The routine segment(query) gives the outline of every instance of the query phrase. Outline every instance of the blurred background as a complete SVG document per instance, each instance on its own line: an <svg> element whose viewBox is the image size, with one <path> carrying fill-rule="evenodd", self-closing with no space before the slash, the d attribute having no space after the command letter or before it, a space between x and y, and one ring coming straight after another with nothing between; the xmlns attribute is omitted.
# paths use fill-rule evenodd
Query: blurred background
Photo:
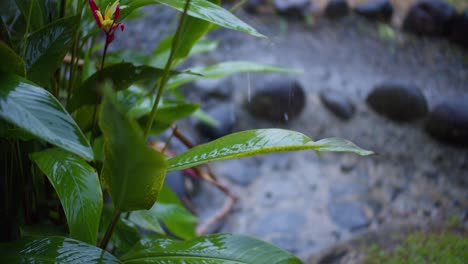
<svg viewBox="0 0 468 264"><path fill-rule="evenodd" d="M363 257L372 245L393 247L399 235L419 230L426 233L447 232L466 237L468 218L468 13L468 1L405 0L249 0L233 13L268 37L264 39L225 29L218 29L208 35L208 39L219 40L217 49L205 54L195 56L179 69L210 65L226 61L249 61L284 66L303 71L297 74L244 73L218 79L202 79L183 87L184 94L193 102L200 102L203 109L218 121L219 127L212 127L193 118L179 122L178 127L194 143L202 143L236 131L257 128L277 127L300 131L316 140L327 137L343 137L377 154L361 158L351 154L324 154L320 156L310 151L273 154L213 163L212 167L218 179L240 198L227 216L209 227L209 232L228 232L249 234L271 242L297 255L311 263L349 263ZM153 6L142 10L147 16L126 23L125 37L117 38L115 48L133 49L149 55L159 42L173 31L178 17L174 11L164 6ZM204 221L216 214L226 201L226 196L212 185L192 180L181 173L172 173L166 179L173 188ZM241 1L222 1L226 10L235 7ZM175 140L171 150L180 152L185 148Z"/></svg>

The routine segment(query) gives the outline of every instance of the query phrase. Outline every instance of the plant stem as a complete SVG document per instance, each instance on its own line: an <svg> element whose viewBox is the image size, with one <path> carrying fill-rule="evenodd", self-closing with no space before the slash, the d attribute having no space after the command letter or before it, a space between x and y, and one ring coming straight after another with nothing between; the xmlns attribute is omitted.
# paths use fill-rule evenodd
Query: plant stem
<svg viewBox="0 0 468 264"><path fill-rule="evenodd" d="M97 113L98 105L95 105L93 110L92 121L91 136L90 143L92 147L95 138L95 134ZM100 73L101 73L102 73L104 67L106 54L107 54L108 47L110 43L107 42L107 39L106 41L101 61L100 69ZM100 74L100 78L102 77L102 74Z"/></svg>
<svg viewBox="0 0 468 264"><path fill-rule="evenodd" d="M26 28L23 40L23 45L22 56L23 60L25 57L27 46L27 39L30 27L30 23L32 12L33 1L30 2L30 3L27 20Z"/></svg>
<svg viewBox="0 0 468 264"><path fill-rule="evenodd" d="M157 109L165 87L170 75L170 70L172 66L172 62L178 46L178 43L180 39L182 31L186 18L187 14L191 1L192 0L187 0L185 4L184 9L179 22L175 35L173 39L172 44L170 55L166 63L163 75L159 83L159 87L158 92L153 105L149 120L147 122L145 130L144 137L147 138L152 126L153 122L155 118ZM156 82L151 90L155 90L154 89L159 82Z"/></svg>
<svg viewBox="0 0 468 264"><path fill-rule="evenodd" d="M104 250L105 250L109 242L116 225L120 217L120 209L116 209L113 215L112 220L108 228L107 229L103 239L100 244L100 248Z"/></svg>

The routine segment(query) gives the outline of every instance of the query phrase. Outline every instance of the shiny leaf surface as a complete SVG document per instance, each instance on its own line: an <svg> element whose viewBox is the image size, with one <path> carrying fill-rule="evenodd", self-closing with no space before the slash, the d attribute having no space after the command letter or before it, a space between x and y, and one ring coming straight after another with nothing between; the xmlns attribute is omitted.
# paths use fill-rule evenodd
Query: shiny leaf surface
<svg viewBox="0 0 468 264"><path fill-rule="evenodd" d="M299 259L287 252L272 245L250 237L241 235L223 234L217 234L201 237L187 241L179 241L167 239L143 240L132 249L128 254L124 255L121 259L124 263L206 263L241 263L264 264L274 264L287 263L289 264L302 263Z"/></svg>
<svg viewBox="0 0 468 264"><path fill-rule="evenodd" d="M319 140L314 142L308 137L301 133L293 131L281 129L260 129L256 130L249 130L228 135L208 143L197 146L181 154L169 159L168 171L179 170L191 167L211 161L237 158L273 152L300 150L330 151L337 152L350 152L362 155L370 155L372 152L360 148L348 140L337 138L331 138Z"/></svg>
<svg viewBox="0 0 468 264"><path fill-rule="evenodd" d="M156 200L159 192L163 184L167 166L165 156L147 146L146 141L140 128L134 120L130 120L124 113L110 89L107 89L101 108L99 123L104 139L104 162L101 176L103 182L111 196L116 209L123 212L135 210L148 209L152 207Z"/></svg>
<svg viewBox="0 0 468 264"><path fill-rule="evenodd" d="M2 70L5 72L11 72L16 74L20 76L25 76L25 68L23 60L16 54L14 50L9 47L5 42L1 41L1 37L0 40L0 59L1 57L4 62L9 62L7 63L0 63L0 70Z"/></svg>
<svg viewBox="0 0 468 264"><path fill-rule="evenodd" d="M32 263L43 264L48 263L91 264L95 263L110 264L122 263L120 261L109 253L101 249L77 240L61 237L45 237L41 238L37 237L32 237L30 238L24 238L18 241L0 244L0 263Z"/></svg>
<svg viewBox="0 0 468 264"><path fill-rule="evenodd" d="M185 74L181 74L170 79L168 83L168 89L172 89L178 87L183 84L194 81L201 78L219 78L225 76L243 72L257 72L280 73L300 73L301 71L296 70L288 68L269 65L261 64L245 61L232 61L230 62L223 62L218 64L202 67L192 68L190 72L195 72L201 74L198 76Z"/></svg>
<svg viewBox="0 0 468 264"><path fill-rule="evenodd" d="M48 142L78 155L88 160L93 160L93 155L92 150L89 144L79 128L72 118L54 96L43 89L18 76L0 72L0 117L38 137Z"/></svg>
<svg viewBox="0 0 468 264"><path fill-rule="evenodd" d="M31 158L48 178L54 187L59 197L65 213L72 238L80 240L90 244L96 244L100 218L103 205L103 200L101 188L96 171L82 159L66 151L55 148L32 154Z"/></svg>
<svg viewBox="0 0 468 264"><path fill-rule="evenodd" d="M192 0L190 7L188 11L188 15L201 19L205 20L223 27L247 33L257 37L266 37L261 34L228 11L218 5L217 5L206 0ZM154 0L154 1L171 7L179 11L183 11L185 0Z"/></svg>
<svg viewBox="0 0 468 264"><path fill-rule="evenodd" d="M71 17L58 20L35 32L27 38L26 52L24 57L28 79L43 86L47 86L50 84L50 80L63 61L65 55L72 45L73 39L78 26L76 17Z"/></svg>

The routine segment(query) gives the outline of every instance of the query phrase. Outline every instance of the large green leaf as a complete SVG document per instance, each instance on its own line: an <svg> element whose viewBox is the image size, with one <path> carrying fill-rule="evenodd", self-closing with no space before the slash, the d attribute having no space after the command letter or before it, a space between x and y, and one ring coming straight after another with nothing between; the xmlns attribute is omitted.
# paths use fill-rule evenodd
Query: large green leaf
<svg viewBox="0 0 468 264"><path fill-rule="evenodd" d="M217 263L241 263L264 264L289 264L302 263L300 259L285 251L265 242L246 236L241 235L223 234L215 234L201 237L188 241L179 241L167 239L143 240L138 244L129 252L120 259L125 263Z"/></svg>
<svg viewBox="0 0 468 264"><path fill-rule="evenodd" d="M23 60L16 54L14 50L10 48L7 44L0 39L0 56L4 62L9 62L7 63L0 63L0 70L2 70L6 72L11 72L21 76L25 76L25 68Z"/></svg>
<svg viewBox="0 0 468 264"><path fill-rule="evenodd" d="M26 66L28 79L33 81L43 86L48 86L52 77L63 61L65 55L72 45L75 34L78 27L78 19L75 17L68 17L56 21L35 32L27 38L27 44L25 52L24 59Z"/></svg>
<svg viewBox="0 0 468 264"><path fill-rule="evenodd" d="M238 158L248 156L273 152L311 149L317 151L350 152L362 155L370 155L372 152L360 148L348 140L337 138L330 138L317 141L313 141L308 137L301 133L293 131L281 129L260 129L256 130L249 130L228 135L205 144L199 145L181 154L169 159L169 171L184 169L208 162L219 160Z"/></svg>
<svg viewBox="0 0 468 264"><path fill-rule="evenodd" d="M152 207L156 200L159 192L163 185L167 164L164 155L154 150L147 146L146 141L140 128L134 120L130 120L123 112L116 99L108 88L101 107L99 124L103 133L105 143L104 150L104 162L101 176L104 183L113 200L116 209L123 212L135 210L148 209Z"/></svg>
<svg viewBox="0 0 468 264"><path fill-rule="evenodd" d="M59 263L78 264L87 263L91 264L95 263L108 264L113 264L121 263L120 261L109 253L101 249L74 239L59 237L29 237L10 243L6 243L0 244L0 263Z"/></svg>
<svg viewBox="0 0 468 264"><path fill-rule="evenodd" d="M66 215L71 237L91 244L96 244L100 218L103 205L103 200L101 188L96 171L82 159L66 151L56 148L32 154L31 158L48 178L54 187L59 197Z"/></svg>
<svg viewBox="0 0 468 264"><path fill-rule="evenodd" d="M231 13L218 5L217 5L206 0L192 0L190 7L188 11L188 15L211 22L220 26L239 31L247 33L257 37L265 37L250 26L242 21ZM155 2L163 4L174 8L179 11L183 11L186 0L154 0Z"/></svg>
<svg viewBox="0 0 468 264"><path fill-rule="evenodd" d="M112 80L113 86L115 90L119 91L127 88L136 82L153 78L155 79L161 77L164 70L158 68L147 66L135 66L130 63L119 63L106 67L101 71L95 73L84 82L74 94L70 102L67 107L70 111L74 111L79 107L85 105L96 104L100 102L101 98L101 94L99 90L100 87L105 81ZM171 75L182 74L175 71L171 71ZM184 73L190 75L192 73Z"/></svg>
<svg viewBox="0 0 468 264"><path fill-rule="evenodd" d="M92 150L87 140L81 131L78 126L55 97L45 90L18 76L6 73L0 71L0 117L38 137L48 142L78 155L88 160L93 160L93 155Z"/></svg>
<svg viewBox="0 0 468 264"><path fill-rule="evenodd" d="M16 4L24 18L26 20L25 22L26 24L29 16L30 16L29 20L30 22L30 27L34 30L41 28L45 24L47 16L46 16L43 3L44 1L30 0L15 0Z"/></svg>
<svg viewBox="0 0 468 264"><path fill-rule="evenodd" d="M243 72L257 72L280 73L298 73L302 71L293 69L271 65L261 64L245 61L232 61L230 62L223 62L218 64L202 67L192 68L190 72L195 72L201 75L195 75L181 74L174 77L170 79L167 85L167 89L172 89L178 87L183 84L202 78L219 78L225 76Z"/></svg>
<svg viewBox="0 0 468 264"><path fill-rule="evenodd" d="M176 65L189 55L194 45L206 34L207 34L212 27L211 23L205 20L189 16L182 27L182 33L179 41L179 45L175 49L172 62L174 62L172 66ZM169 57L172 47L173 43L173 35L166 38L168 39L163 40L157 48L153 53L154 54L153 58L154 58L150 64L157 67L164 67ZM220 0L209 0L214 4L219 5Z"/></svg>
<svg viewBox="0 0 468 264"><path fill-rule="evenodd" d="M141 227L158 233L163 233L159 224L159 221L163 222L165 226L169 229L171 233L182 239L190 239L196 237L196 231L195 229L198 218L188 211L180 201L172 190L165 185L164 185L160 193L158 200L150 210L143 210L132 212L130 219Z"/></svg>

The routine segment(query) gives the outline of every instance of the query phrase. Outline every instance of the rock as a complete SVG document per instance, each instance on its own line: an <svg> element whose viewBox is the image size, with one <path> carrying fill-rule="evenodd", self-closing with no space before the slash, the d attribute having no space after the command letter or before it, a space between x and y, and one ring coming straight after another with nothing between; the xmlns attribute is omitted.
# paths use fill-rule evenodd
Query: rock
<svg viewBox="0 0 468 264"><path fill-rule="evenodd" d="M248 0L243 6L244 10L248 13L252 14L256 14L260 12L260 9L268 3L268 1L266 0Z"/></svg>
<svg viewBox="0 0 468 264"><path fill-rule="evenodd" d="M228 103L222 103L207 111L207 114L218 122L218 126L213 126L200 121L197 122L196 127L199 132L204 136L211 140L224 136L231 133L236 121L234 110L232 105Z"/></svg>
<svg viewBox="0 0 468 264"><path fill-rule="evenodd" d="M257 179L260 174L258 167L253 159L245 160L234 159L232 160L226 160L221 163L217 163L213 164L215 170L217 175L221 177L225 177L229 179L233 182L239 185L243 186L247 186L251 183L256 179Z"/></svg>
<svg viewBox="0 0 468 264"><path fill-rule="evenodd" d="M329 90L320 92L320 98L322 103L333 113L340 118L345 120L349 120L353 116L355 109L353 103L340 93L333 91L327 91Z"/></svg>
<svg viewBox="0 0 468 264"><path fill-rule="evenodd" d="M464 146L468 146L468 95L463 97L455 98L451 100L448 100L436 106L430 114L425 128L428 133L435 138L444 142Z"/></svg>
<svg viewBox="0 0 468 264"><path fill-rule="evenodd" d="M280 15L293 19L303 19L307 14L307 13L310 9L310 4L311 4L310 0L274 0L273 2L273 6L276 12Z"/></svg>
<svg viewBox="0 0 468 264"><path fill-rule="evenodd" d="M408 31L418 34L427 35L445 35L449 32L449 27L452 21L456 16L456 9L447 3L439 0L421 0L414 4L410 9L403 23L403 28Z"/></svg>
<svg viewBox="0 0 468 264"><path fill-rule="evenodd" d="M193 85L193 89L197 91L204 99L210 97L220 99L229 99L231 95L232 89L232 84L225 78L219 78L213 79L207 78L203 78L195 81Z"/></svg>
<svg viewBox="0 0 468 264"><path fill-rule="evenodd" d="M328 209L329 214L332 219L337 225L350 231L355 231L369 226L370 222L363 210L358 204L352 202L346 201L336 201L329 204Z"/></svg>
<svg viewBox="0 0 468 264"><path fill-rule="evenodd" d="M297 118L305 107L306 101L306 95L301 85L297 81L285 78L279 78L272 80L266 81L257 86L250 100L248 100L244 105L251 114L259 118L268 120L285 122Z"/></svg>
<svg viewBox="0 0 468 264"><path fill-rule="evenodd" d="M306 218L304 214L298 211L287 209L282 210L278 209L262 216L258 219L256 218L251 230L253 234L262 237L268 236L274 233L286 234L297 235L301 233L306 222Z"/></svg>
<svg viewBox="0 0 468 264"><path fill-rule="evenodd" d="M360 15L367 18L372 19L376 19L384 21L386 21L390 20L393 14L393 7L389 0L372 0L365 3L357 5L354 9L355 12Z"/></svg>
<svg viewBox="0 0 468 264"><path fill-rule="evenodd" d="M371 108L378 113L394 121L405 122L411 121L423 117L427 114L428 110L427 102L422 92L418 88L414 86L395 83L385 83L375 87L373 91L368 96L366 101Z"/></svg>
<svg viewBox="0 0 468 264"><path fill-rule="evenodd" d="M185 187L185 175L181 172L183 171L176 171L172 172L168 172L165 178L165 184L176 194L179 199L187 198L188 194Z"/></svg>
<svg viewBox="0 0 468 264"><path fill-rule="evenodd" d="M337 18L345 16L349 13L349 6L346 0L333 0L329 1L325 9L325 15L330 18Z"/></svg>
<svg viewBox="0 0 468 264"><path fill-rule="evenodd" d="M450 23L449 36L450 40L468 49L468 10L465 10L463 13L459 14L453 19L451 25Z"/></svg>

